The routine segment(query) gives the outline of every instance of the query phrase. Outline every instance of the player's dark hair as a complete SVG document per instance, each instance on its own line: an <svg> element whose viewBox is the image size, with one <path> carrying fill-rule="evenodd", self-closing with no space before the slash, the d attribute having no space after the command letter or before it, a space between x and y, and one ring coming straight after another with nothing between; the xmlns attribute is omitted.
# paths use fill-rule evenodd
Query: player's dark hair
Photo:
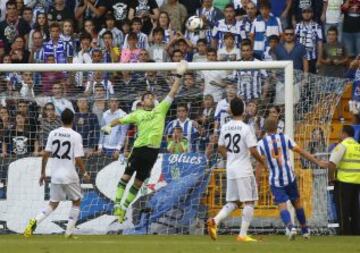
<svg viewBox="0 0 360 253"><path fill-rule="evenodd" d="M342 132L346 134L346 135L350 137L354 137L355 136L355 132L354 128L350 125L344 125L342 129Z"/></svg>
<svg viewBox="0 0 360 253"><path fill-rule="evenodd" d="M143 95L142 94L141 101L144 101L145 97L145 96L150 95L154 96L154 93L150 91L146 91Z"/></svg>
<svg viewBox="0 0 360 253"><path fill-rule="evenodd" d="M74 114L70 109L66 108L61 114L61 119L63 124L66 125L71 125L73 121L74 117Z"/></svg>
<svg viewBox="0 0 360 253"><path fill-rule="evenodd" d="M236 97L235 98L231 100L230 104L230 108L233 115L234 116L242 116L242 115L244 111L244 103L241 98Z"/></svg>
<svg viewBox="0 0 360 253"><path fill-rule="evenodd" d="M268 118L267 118L264 123L264 129L267 133L268 132L272 133L277 131L278 125L278 121L276 119Z"/></svg>

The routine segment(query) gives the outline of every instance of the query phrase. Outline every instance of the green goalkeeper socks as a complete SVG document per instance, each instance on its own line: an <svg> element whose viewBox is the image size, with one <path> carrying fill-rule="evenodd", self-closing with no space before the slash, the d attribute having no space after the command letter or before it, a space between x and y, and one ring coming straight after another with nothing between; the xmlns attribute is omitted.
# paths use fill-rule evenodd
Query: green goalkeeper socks
<svg viewBox="0 0 360 253"><path fill-rule="evenodd" d="M124 203L124 207L127 208L128 208L128 207L133 201L136 197L139 190L140 189L136 188L133 184L129 190L129 192L126 199Z"/></svg>
<svg viewBox="0 0 360 253"><path fill-rule="evenodd" d="M121 178L118 184L117 191L116 189L115 202L116 204L120 204L121 201L124 194L126 188L127 182L123 181Z"/></svg>

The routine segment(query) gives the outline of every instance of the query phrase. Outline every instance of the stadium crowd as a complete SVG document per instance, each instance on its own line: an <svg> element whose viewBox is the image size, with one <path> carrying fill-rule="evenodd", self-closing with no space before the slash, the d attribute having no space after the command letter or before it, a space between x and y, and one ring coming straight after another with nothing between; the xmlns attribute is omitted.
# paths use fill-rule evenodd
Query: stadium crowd
<svg viewBox="0 0 360 253"><path fill-rule="evenodd" d="M11 0L0 2L0 62L5 64L16 63L38 63L45 64L68 63L123 63L201 61L250 61L293 60L295 69L307 73L337 77L351 75L354 80L360 79L360 2L356 0L273 0L266 1L236 0L80 0ZM109 136L101 135L99 129L113 120L141 107L140 95L146 91L152 91L160 101L168 90L173 78L173 73L150 71L144 73L134 72L109 73L88 71L75 73L63 72L25 72L1 73L0 146L2 157L12 155L41 154L49 132L60 125L59 115L66 107L76 112L74 129L82 134L87 156L103 154L117 159L121 154L128 155L136 130L133 126L120 126ZM284 123L281 119L283 99L278 99L284 94L276 94L275 87L283 78L264 70L244 70L231 72L219 70L209 71L189 72L185 74L182 88L175 104L176 115L169 114L163 148L169 152L205 151L207 146L216 143L216 137L222 124L229 118L228 109L230 100L238 94L247 102L246 121L254 127L258 137L261 136L264 117L273 117L279 119L278 131L283 131ZM191 31L186 28L186 19L192 15L199 15L205 23L203 29ZM259 108L265 109L266 113L258 115Z"/></svg>

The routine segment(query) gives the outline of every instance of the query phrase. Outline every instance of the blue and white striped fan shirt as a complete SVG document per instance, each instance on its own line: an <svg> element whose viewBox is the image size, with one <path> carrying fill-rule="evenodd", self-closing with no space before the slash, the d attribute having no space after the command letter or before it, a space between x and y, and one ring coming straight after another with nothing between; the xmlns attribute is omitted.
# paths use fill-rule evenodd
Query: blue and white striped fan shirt
<svg viewBox="0 0 360 253"><path fill-rule="evenodd" d="M229 32L233 34L235 38L235 43L237 47L239 47L242 40L242 39L246 39L241 37L242 32L241 31L241 23L238 21L233 22L235 23L229 24L225 23L225 19L220 19L213 28L212 33L212 35L213 39L217 40L218 45L218 49L224 46L224 35Z"/></svg>
<svg viewBox="0 0 360 253"><path fill-rule="evenodd" d="M262 55L266 47L267 45L268 47L268 42L267 38L272 35L276 35L279 36L283 32L282 29L281 23L278 17L271 16L267 19L269 20L264 20L262 16L258 16L254 22L251 28L251 33L254 34L254 51Z"/></svg>
<svg viewBox="0 0 360 253"><path fill-rule="evenodd" d="M301 22L296 25L295 31L296 37L298 42L304 46L306 50L306 59L308 60L312 60L317 59L317 44L318 42L323 40L322 30L321 26L317 23L313 21L308 22L310 23Z"/></svg>
<svg viewBox="0 0 360 253"><path fill-rule="evenodd" d="M291 183L295 180L295 174L291 164L290 155L290 150L292 150L296 147L296 143L286 135L281 133L279 134L267 134L263 139L258 142L258 149L259 153L265 157L269 170L269 182L271 186L280 187L286 186Z"/></svg>

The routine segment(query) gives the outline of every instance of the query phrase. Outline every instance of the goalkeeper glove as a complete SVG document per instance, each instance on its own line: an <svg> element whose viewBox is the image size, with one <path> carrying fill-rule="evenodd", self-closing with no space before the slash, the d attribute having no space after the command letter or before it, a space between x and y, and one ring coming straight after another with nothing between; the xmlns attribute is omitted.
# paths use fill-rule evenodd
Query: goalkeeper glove
<svg viewBox="0 0 360 253"><path fill-rule="evenodd" d="M180 76L183 76L185 73L188 67L188 65L186 61L182 60L178 65L176 70L176 74Z"/></svg>
<svg viewBox="0 0 360 253"><path fill-rule="evenodd" d="M101 131L105 134L110 135L112 130L112 127L109 125L111 124L107 125L101 128Z"/></svg>

